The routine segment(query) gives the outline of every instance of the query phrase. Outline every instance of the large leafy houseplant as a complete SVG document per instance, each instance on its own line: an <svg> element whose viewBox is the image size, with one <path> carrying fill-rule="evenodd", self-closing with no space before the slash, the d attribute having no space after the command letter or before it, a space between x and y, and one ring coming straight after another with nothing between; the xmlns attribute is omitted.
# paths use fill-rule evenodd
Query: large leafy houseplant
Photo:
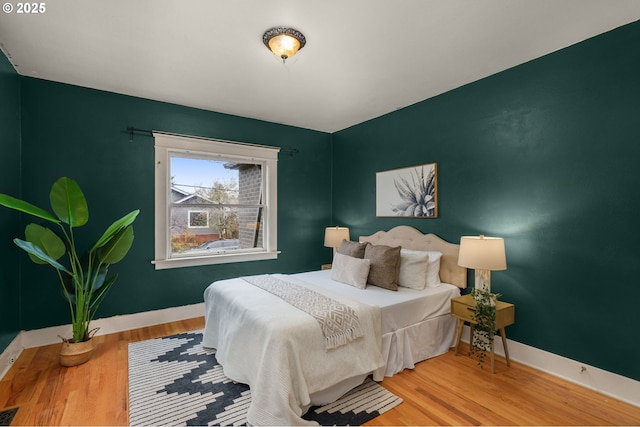
<svg viewBox="0 0 640 427"><path fill-rule="evenodd" d="M135 210L114 222L82 257L76 247L75 229L86 224L89 218L88 206L84 195L77 183L70 178L62 177L53 184L50 193L50 204L54 214L29 203L5 194L0 194L0 205L19 211L50 222L59 227L59 234L54 233L51 229L34 223L27 225L24 239L14 238L15 244L28 253L31 260L37 264L48 264L55 269L59 278L63 295L70 308L73 333L72 341L77 343L89 340L91 336L90 323L94 317L99 306L117 278L117 273L107 278L109 266L122 260L131 247L134 237L132 224L140 210Z"/></svg>

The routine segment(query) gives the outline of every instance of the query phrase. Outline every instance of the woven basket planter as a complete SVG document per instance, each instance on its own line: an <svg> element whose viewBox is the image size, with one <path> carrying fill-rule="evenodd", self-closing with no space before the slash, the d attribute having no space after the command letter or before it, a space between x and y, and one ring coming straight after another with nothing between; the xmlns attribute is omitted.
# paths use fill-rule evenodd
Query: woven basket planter
<svg viewBox="0 0 640 427"><path fill-rule="evenodd" d="M60 365L68 367L80 365L91 359L94 350L93 341L94 340L90 339L89 340L77 343L69 341L64 341L60 350L59 357L59 361Z"/></svg>

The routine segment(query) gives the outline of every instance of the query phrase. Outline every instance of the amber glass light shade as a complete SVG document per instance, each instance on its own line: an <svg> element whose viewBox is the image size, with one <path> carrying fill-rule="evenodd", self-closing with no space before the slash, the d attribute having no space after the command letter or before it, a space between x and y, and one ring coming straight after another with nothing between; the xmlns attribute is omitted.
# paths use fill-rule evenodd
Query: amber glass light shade
<svg viewBox="0 0 640 427"><path fill-rule="evenodd" d="M263 42L274 54L283 59L283 62L294 55L306 44L306 40L303 34L294 29L283 27L275 27L265 32L263 36Z"/></svg>
<svg viewBox="0 0 640 427"><path fill-rule="evenodd" d="M286 59L294 55L300 48L300 42L292 36L286 35L283 34L272 38L269 42L269 47L273 53L283 59Z"/></svg>

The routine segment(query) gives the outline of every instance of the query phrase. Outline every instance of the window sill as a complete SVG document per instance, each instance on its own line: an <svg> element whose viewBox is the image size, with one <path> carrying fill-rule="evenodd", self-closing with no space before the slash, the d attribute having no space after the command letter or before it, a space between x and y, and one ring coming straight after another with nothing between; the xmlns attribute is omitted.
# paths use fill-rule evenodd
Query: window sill
<svg viewBox="0 0 640 427"><path fill-rule="evenodd" d="M270 251L272 252L267 252L232 254L226 254L210 256L194 257L175 258L163 260L155 260L151 261L155 266L156 271L157 270L207 265L211 265L228 263L277 259L279 251Z"/></svg>

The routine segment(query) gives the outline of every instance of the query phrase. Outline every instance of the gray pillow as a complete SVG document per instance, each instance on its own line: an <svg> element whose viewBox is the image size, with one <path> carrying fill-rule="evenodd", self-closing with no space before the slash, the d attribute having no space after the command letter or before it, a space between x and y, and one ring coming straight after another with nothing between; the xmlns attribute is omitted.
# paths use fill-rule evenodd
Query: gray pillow
<svg viewBox="0 0 640 427"><path fill-rule="evenodd" d="M364 258L365 250L367 243L362 243L351 241L344 239L341 243L338 249L338 253L356 258Z"/></svg>
<svg viewBox="0 0 640 427"><path fill-rule="evenodd" d="M376 286L391 290L397 291L398 285L400 262L400 257L401 247L392 247L384 245L376 245L368 244L365 249L364 259L370 259L370 268L367 283Z"/></svg>

